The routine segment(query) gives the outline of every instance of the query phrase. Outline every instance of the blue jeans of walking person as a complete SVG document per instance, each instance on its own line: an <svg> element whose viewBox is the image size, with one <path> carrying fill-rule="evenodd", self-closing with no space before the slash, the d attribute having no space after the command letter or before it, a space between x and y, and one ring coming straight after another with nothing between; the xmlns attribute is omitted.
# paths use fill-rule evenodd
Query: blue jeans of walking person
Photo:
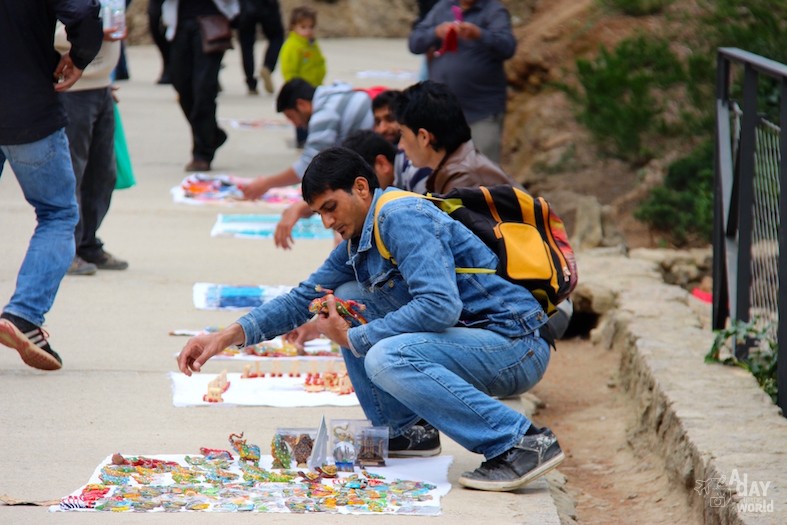
<svg viewBox="0 0 787 525"><path fill-rule="evenodd" d="M51 309L60 284L75 254L74 229L79 218L79 213L75 193L75 179L65 130L61 129L46 137L33 143L14 145L0 145L0 176L6 159L8 160L26 199L35 209L37 224L17 277L16 289L10 301L2 311L18 316L40 327L44 322L45 314Z"/></svg>
<svg viewBox="0 0 787 525"><path fill-rule="evenodd" d="M345 362L359 401L366 415L374 425L390 426L392 436L399 435L421 419L425 419L467 449L490 458L501 454L515 445L532 424L526 417L494 398L520 394L535 386L546 371L550 356L550 347L546 341L536 336L510 338L482 328L453 327L443 332L424 332L403 334L385 339L372 346L365 354L357 356L348 349L342 349ZM336 290L337 297L356 300L366 305L366 315L371 319L384 316L386 312L378 310L371 294L364 292L357 283L346 283Z"/></svg>

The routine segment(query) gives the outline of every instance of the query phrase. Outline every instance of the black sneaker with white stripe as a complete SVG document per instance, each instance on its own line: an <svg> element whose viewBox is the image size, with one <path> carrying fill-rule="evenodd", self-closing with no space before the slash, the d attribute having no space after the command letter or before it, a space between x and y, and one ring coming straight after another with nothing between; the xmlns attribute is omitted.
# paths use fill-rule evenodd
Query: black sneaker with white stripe
<svg viewBox="0 0 787 525"><path fill-rule="evenodd" d="M0 317L0 344L4 345L17 351L25 363L30 366L42 370L59 370L62 366L62 361L60 357L50 346L47 340L48 334L39 327L22 318L9 313L3 313Z"/></svg>
<svg viewBox="0 0 787 525"><path fill-rule="evenodd" d="M423 419L422 419L409 428L400 436L389 439L389 456L394 458L399 457L429 457L437 455L441 452L440 438L438 430Z"/></svg>
<svg viewBox="0 0 787 525"><path fill-rule="evenodd" d="M553 469L566 458L562 451L554 434L547 428L542 428L539 433L525 435L515 446L502 454L485 462L478 468L471 472L464 472L459 479L459 483L465 487L490 491L512 491L529 483Z"/></svg>

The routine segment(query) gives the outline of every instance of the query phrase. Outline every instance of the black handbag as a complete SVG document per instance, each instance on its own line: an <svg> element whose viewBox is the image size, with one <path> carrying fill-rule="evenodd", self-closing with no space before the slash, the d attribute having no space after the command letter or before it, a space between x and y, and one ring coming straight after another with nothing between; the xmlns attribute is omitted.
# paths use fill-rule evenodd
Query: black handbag
<svg viewBox="0 0 787 525"><path fill-rule="evenodd" d="M209 15L207 16L199 16L197 19L202 39L202 47L203 53L207 54L226 51L233 48L232 39L232 32L229 19L222 15Z"/></svg>

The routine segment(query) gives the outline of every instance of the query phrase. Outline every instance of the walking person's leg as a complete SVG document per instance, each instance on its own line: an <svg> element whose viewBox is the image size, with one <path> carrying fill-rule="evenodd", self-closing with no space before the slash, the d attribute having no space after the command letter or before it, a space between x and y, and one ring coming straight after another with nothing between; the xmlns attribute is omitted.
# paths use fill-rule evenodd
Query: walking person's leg
<svg viewBox="0 0 787 525"><path fill-rule="evenodd" d="M148 15L149 31L154 42L160 53L162 60L162 71L157 83L160 84L170 84L171 80L169 71L170 53L170 43L166 38L161 24L162 8L163 0L150 0L148 6Z"/></svg>
<svg viewBox="0 0 787 525"><path fill-rule="evenodd" d="M267 41L267 47L264 55L260 72L260 77L262 78L266 92L273 93L274 89L272 74L277 64L279 53L283 44L285 34L278 0L273 0L267 3L267 7L260 21L262 26L262 31Z"/></svg>
<svg viewBox="0 0 787 525"><path fill-rule="evenodd" d="M227 135L218 125L216 116L219 87L218 77L224 52L219 52L205 54L200 49L195 51L192 92L194 103L189 118L192 128L194 140L193 156L195 160L207 161L207 168L210 169L210 164L213 160L216 150L227 140Z"/></svg>
<svg viewBox="0 0 787 525"><path fill-rule="evenodd" d="M60 100L69 119L69 123L65 129L68 140L73 170L75 175L76 187L75 193L80 212L79 219L74 232L75 244L77 251L67 273L71 275L94 275L97 270L95 265L84 260L78 255L78 249L82 241L84 230L84 219L82 191L85 170L88 163L94 132L94 124L97 112L94 103L94 98L90 96L92 90L65 92L59 95Z"/></svg>
<svg viewBox="0 0 787 525"><path fill-rule="evenodd" d="M52 370L62 367L60 358L50 347L40 327L52 306L61 282L75 254L74 231L78 218L78 207L75 195L75 179L65 130L61 130L30 144L0 146L0 172L4 159L8 160L26 199L35 209L37 224L17 277L16 288L0 319L0 343L16 349L27 364L39 369Z"/></svg>
<svg viewBox="0 0 787 525"><path fill-rule="evenodd" d="M84 168L81 189L80 221L82 225L82 234L76 249L79 257L103 270L123 270L128 267L128 263L115 257L104 250L102 241L97 237L97 232L108 212L115 187L117 172L114 145L115 119L114 112L114 103L111 93L111 88L92 90L90 94L95 115L87 163Z"/></svg>
<svg viewBox="0 0 787 525"><path fill-rule="evenodd" d="M206 85L202 84L207 73L205 57L214 55L205 55L202 51L201 35L196 21L187 20L179 24L177 32L172 42L170 71L173 85L178 94L179 105L190 126L192 138L192 159L185 167L186 171L209 171L211 163L216 147L212 142L216 140L215 101L218 94L218 74L222 53L218 53L218 62L214 64L213 80ZM205 100L209 101L206 108Z"/></svg>
<svg viewBox="0 0 787 525"><path fill-rule="evenodd" d="M238 25L238 37L241 53L242 65L249 94L257 94L257 81L255 74L254 46L256 41L257 21L256 17L242 13L239 18Z"/></svg>

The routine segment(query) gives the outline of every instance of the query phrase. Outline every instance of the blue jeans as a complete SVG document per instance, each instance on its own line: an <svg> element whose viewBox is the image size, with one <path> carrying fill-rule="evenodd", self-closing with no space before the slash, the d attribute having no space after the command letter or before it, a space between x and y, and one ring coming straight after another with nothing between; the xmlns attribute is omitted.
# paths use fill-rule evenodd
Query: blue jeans
<svg viewBox="0 0 787 525"><path fill-rule="evenodd" d="M375 425L389 425L392 437L396 437L422 418L466 448L490 459L513 447L532 424L526 417L495 398L519 394L531 389L544 376L550 357L550 347L542 338L531 335L519 338L509 338L486 329L455 327L442 332L423 332L403 334L381 340L358 358L350 349L342 349L349 376L366 416ZM386 314L378 311L357 283L346 283L336 291L337 297L365 302L370 320Z"/></svg>
<svg viewBox="0 0 787 525"><path fill-rule="evenodd" d="M61 281L72 261L75 253L74 230L79 218L79 213L75 193L75 177L65 131L61 129L46 137L33 143L17 145L0 145L0 176L6 158L11 166L26 199L35 208L37 224L18 275L14 294L4 311L22 318L38 326L44 324L44 316L51 308Z"/></svg>

